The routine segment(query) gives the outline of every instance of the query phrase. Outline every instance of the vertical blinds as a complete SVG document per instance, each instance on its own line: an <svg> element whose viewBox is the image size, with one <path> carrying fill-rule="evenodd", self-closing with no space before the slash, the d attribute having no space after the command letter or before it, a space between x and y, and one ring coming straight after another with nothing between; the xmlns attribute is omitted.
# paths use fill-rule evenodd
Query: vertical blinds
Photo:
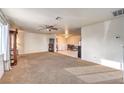
<svg viewBox="0 0 124 93"><path fill-rule="evenodd" d="M0 56L2 53L2 25L0 21Z"/></svg>
<svg viewBox="0 0 124 93"><path fill-rule="evenodd" d="M0 21L3 25L7 25L8 23L6 18L2 12L0 8Z"/></svg>
<svg viewBox="0 0 124 93"><path fill-rule="evenodd" d="M10 53L9 48L9 30L8 23L6 19L0 10L0 54L2 54L4 56L3 61L4 59L5 69L6 70L8 70L10 65L10 60L9 62L10 58L10 54L9 51Z"/></svg>

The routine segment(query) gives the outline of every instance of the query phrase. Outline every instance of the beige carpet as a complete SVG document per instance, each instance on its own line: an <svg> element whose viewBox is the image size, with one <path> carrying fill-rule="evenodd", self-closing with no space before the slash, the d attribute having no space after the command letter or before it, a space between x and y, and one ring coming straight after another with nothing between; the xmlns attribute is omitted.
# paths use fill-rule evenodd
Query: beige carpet
<svg viewBox="0 0 124 93"><path fill-rule="evenodd" d="M13 67L14 68L10 71L6 72L2 79L1 78L0 83L13 84L78 84L97 83L106 83L110 84L111 83L115 84L122 83L122 78L119 76L121 75L120 72L118 74L118 70L113 69L99 65L78 59L60 54L56 53L51 53L45 52L47 53L32 54L23 56L18 58L18 62L17 66ZM103 78L99 78L104 72L105 74L103 75L102 76ZM105 78L109 78L110 79L104 79L104 77L106 75L108 76ZM109 72L113 72L112 75ZM97 79L99 81L93 81ZM114 74L116 75L113 76L113 73ZM112 76L109 76L110 75ZM112 78L113 77L115 78Z"/></svg>
<svg viewBox="0 0 124 93"><path fill-rule="evenodd" d="M78 51L75 51L66 50L62 51L58 51L58 53L62 54L76 58L78 58Z"/></svg>
<svg viewBox="0 0 124 93"><path fill-rule="evenodd" d="M64 69L66 70L80 79L88 83L96 83L104 81L118 79L122 78L122 73L119 71L114 70L110 68L105 67L100 65L93 65L95 66L80 67L76 67L68 68Z"/></svg>
<svg viewBox="0 0 124 93"><path fill-rule="evenodd" d="M78 78L79 78L84 81L88 83L96 83L104 81L112 80L116 79L120 79L122 76L120 72L121 71L114 71L112 72L108 72L95 74L85 75L78 76Z"/></svg>
<svg viewBox="0 0 124 93"><path fill-rule="evenodd" d="M71 73L75 75L84 75L88 74L101 73L103 72L114 71L114 69L105 67L106 66L98 65L94 65L92 66L78 67L65 68L65 70L66 70ZM116 70L115 69L115 71L116 71Z"/></svg>

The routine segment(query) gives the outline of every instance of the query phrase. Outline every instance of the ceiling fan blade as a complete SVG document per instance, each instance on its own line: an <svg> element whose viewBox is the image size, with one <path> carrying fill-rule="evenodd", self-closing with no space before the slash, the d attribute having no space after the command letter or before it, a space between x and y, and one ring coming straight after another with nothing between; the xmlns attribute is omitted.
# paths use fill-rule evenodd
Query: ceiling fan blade
<svg viewBox="0 0 124 93"><path fill-rule="evenodd" d="M54 30L58 30L58 28L51 28Z"/></svg>
<svg viewBox="0 0 124 93"><path fill-rule="evenodd" d="M39 29L46 29L46 27L42 26L40 26Z"/></svg>

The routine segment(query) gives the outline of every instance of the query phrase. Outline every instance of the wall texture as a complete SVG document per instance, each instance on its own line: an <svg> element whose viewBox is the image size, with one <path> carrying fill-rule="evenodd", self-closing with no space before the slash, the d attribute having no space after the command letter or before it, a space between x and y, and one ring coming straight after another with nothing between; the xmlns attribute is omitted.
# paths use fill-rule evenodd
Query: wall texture
<svg viewBox="0 0 124 93"><path fill-rule="evenodd" d="M82 36L82 59L94 62L108 66L119 69L121 69L121 64L123 60L123 50L122 46L124 43L124 17L119 17L121 18L118 18L95 24L83 27L82 28L82 32L81 30Z"/></svg>

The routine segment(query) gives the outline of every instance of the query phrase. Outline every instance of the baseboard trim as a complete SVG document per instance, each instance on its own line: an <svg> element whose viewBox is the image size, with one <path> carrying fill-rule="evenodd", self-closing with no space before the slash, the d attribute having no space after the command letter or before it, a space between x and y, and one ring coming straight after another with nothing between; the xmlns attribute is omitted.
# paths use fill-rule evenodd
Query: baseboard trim
<svg viewBox="0 0 124 93"><path fill-rule="evenodd" d="M19 57L23 56L34 55L44 53L48 53L48 51L43 51L45 52L36 52L30 53L18 54Z"/></svg>
<svg viewBox="0 0 124 93"><path fill-rule="evenodd" d="M84 60L89 62L98 64L112 68L119 70L122 70L121 63L119 62L111 61L103 59L99 62L98 61L90 60L85 58L81 58L81 60Z"/></svg>

